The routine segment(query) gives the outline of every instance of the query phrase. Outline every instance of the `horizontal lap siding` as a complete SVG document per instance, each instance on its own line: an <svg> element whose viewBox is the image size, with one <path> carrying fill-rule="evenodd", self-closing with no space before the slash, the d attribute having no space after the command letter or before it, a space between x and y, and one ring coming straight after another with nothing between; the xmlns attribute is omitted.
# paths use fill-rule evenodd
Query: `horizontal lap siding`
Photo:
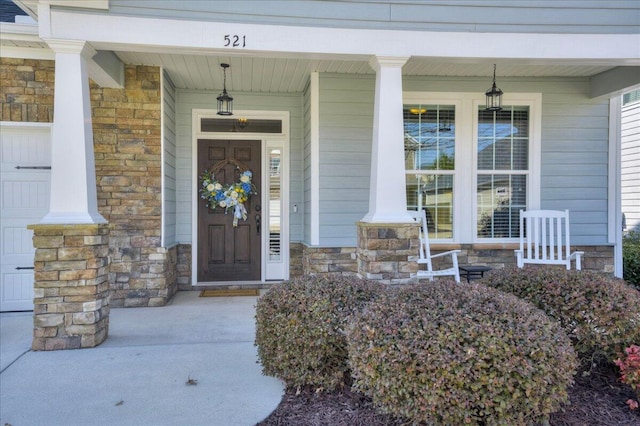
<svg viewBox="0 0 640 426"><path fill-rule="evenodd" d="M608 184L608 166L609 108L607 100L589 100L589 81L577 79L552 83L552 90L548 93L543 93L542 168L541 207L547 209L569 209L571 214L571 244L607 244Z"/></svg>
<svg viewBox="0 0 640 426"><path fill-rule="evenodd" d="M640 102L638 101L623 106L622 119L621 128L622 126L621 181L622 211L625 215L626 221L626 231L636 230L640 232Z"/></svg>
<svg viewBox="0 0 640 426"><path fill-rule="evenodd" d="M163 233L163 246L169 247L177 243L176 236L176 134L175 111L176 93L175 86L163 70L163 86L162 90L163 96L163 113L162 117L163 137Z"/></svg>
<svg viewBox="0 0 640 426"><path fill-rule="evenodd" d="M369 189L373 119L374 88L375 80L374 76L362 76L331 74L320 74L320 246L356 246L356 228L355 223L362 219L368 210Z"/></svg>
<svg viewBox="0 0 640 426"><path fill-rule="evenodd" d="M366 1L362 0L338 1L287 0L283 1L212 1L110 0L109 5L110 13L135 16L150 16L162 18L218 21L222 22L354 28L430 31L543 33L582 33L591 34L614 33L636 33L640 17L640 4L634 0L600 1L542 0L484 1L466 0L439 2L427 2L418 0L394 1Z"/></svg>
<svg viewBox="0 0 640 426"><path fill-rule="evenodd" d="M191 209L194 192L191 181L192 171L192 109L212 109L216 107L215 98L220 93L208 91L197 91L178 89L177 94L177 111L176 115L177 133L177 204L179 208L177 214L177 238L180 243L191 243L192 237ZM233 92L235 110L290 111L290 204L303 205L303 134L302 117L303 107L301 94L254 93L242 92ZM290 214L290 239L299 242L302 238L302 214ZM251 140L251 134L247 133L247 138Z"/></svg>

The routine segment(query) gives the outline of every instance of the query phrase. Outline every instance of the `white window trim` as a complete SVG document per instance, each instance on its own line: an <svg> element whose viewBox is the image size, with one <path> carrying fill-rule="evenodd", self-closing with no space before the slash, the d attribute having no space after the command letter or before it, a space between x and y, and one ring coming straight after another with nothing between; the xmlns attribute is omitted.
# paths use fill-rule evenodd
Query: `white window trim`
<svg viewBox="0 0 640 426"><path fill-rule="evenodd" d="M477 108L486 101L483 93L406 92L403 92L403 104L447 104L456 106L456 119L455 136L456 140L455 157L453 239L434 239L432 242L469 244L476 243L510 243L519 240L515 238L478 238L476 230L477 218L477 145L478 141L477 130ZM527 203L527 209L540 209L541 183L541 144L542 122L542 95L538 93L508 93L503 96L503 105L529 106L530 110L529 137L529 163ZM464 214L470 210L472 215Z"/></svg>

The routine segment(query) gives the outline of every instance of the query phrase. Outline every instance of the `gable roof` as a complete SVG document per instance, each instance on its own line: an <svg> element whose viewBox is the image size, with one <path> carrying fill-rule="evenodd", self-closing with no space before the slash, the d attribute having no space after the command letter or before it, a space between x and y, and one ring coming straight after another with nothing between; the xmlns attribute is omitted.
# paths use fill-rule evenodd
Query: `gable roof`
<svg viewBox="0 0 640 426"><path fill-rule="evenodd" d="M17 6L12 0L0 0L0 22L15 22L15 16L23 16L28 15L24 11Z"/></svg>

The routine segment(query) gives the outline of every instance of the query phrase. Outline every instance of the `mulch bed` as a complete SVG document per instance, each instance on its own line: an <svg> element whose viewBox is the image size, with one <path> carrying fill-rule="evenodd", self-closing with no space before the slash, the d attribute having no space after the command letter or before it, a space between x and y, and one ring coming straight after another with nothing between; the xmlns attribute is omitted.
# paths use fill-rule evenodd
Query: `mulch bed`
<svg viewBox="0 0 640 426"><path fill-rule="evenodd" d="M376 411L370 399L348 389L332 392L316 392L311 389L288 389L274 412L256 426L390 426L411 425L408 421L381 414ZM640 426L640 410L631 411L625 403L629 398L637 398L631 388L618 381L615 367L608 365L595 367L589 374L577 373L575 385L570 389L570 404L565 406L563 411L553 414L550 420L550 426Z"/></svg>

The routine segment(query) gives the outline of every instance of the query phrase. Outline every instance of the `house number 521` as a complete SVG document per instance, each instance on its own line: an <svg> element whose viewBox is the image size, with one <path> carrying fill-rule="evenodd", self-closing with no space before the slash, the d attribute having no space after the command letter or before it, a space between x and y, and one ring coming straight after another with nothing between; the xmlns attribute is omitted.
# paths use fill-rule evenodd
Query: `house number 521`
<svg viewBox="0 0 640 426"><path fill-rule="evenodd" d="M242 47L242 48L246 47L246 36L244 35L225 35L224 38L224 47Z"/></svg>

